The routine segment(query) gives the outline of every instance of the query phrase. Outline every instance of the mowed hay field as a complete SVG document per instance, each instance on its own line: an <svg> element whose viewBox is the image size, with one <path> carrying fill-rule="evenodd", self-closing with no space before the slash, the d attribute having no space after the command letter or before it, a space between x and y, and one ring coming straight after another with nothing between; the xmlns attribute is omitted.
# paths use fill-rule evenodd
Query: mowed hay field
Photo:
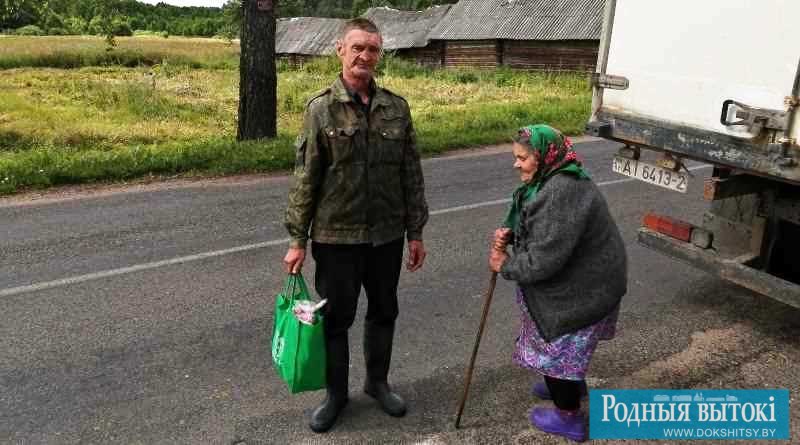
<svg viewBox="0 0 800 445"><path fill-rule="evenodd" d="M300 128L305 101L314 93L328 86L339 72L336 58L321 59L299 68L278 64L278 138L237 144L235 139L238 102L238 45L220 40L146 37L120 38L116 47L109 51L101 37L0 37L0 194L60 184L126 180L145 176L186 175L210 175L290 169L293 157L293 140ZM405 97L410 103L422 154L508 141L514 129L524 124L546 122L572 135L580 132L588 115L591 95L586 74L464 70L429 70L389 56L380 65L378 84Z"/></svg>

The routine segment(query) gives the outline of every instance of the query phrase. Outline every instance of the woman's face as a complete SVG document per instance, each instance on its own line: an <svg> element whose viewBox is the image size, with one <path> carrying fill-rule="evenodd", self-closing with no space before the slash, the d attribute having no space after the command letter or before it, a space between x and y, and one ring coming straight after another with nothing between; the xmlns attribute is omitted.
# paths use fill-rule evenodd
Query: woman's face
<svg viewBox="0 0 800 445"><path fill-rule="evenodd" d="M519 169L521 181L528 184L531 181L538 170L538 159L534 152L530 150L526 147L517 143L513 143L513 154L515 159L514 168Z"/></svg>

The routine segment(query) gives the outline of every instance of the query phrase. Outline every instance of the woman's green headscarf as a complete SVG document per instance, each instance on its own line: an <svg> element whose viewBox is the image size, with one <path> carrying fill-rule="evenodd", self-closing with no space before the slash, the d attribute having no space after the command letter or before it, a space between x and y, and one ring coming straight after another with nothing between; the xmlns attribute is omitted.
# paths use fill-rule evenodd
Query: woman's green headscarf
<svg viewBox="0 0 800 445"><path fill-rule="evenodd" d="M513 192L511 205L503 226L516 231L519 219L520 211L525 202L533 198L546 180L558 173L564 173L573 174L582 179L589 178L576 154L572 148L572 142L557 130L547 125L540 124L523 127L519 130L517 136L513 138L515 142L528 148L538 160L538 168L530 182L524 183Z"/></svg>

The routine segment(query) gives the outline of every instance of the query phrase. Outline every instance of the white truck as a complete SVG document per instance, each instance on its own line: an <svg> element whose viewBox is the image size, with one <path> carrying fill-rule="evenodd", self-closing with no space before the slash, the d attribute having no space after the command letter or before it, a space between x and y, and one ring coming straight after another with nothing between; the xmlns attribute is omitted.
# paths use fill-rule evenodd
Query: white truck
<svg viewBox="0 0 800 445"><path fill-rule="evenodd" d="M800 145L800 0L674 0L667 2L632 0L606 0L603 26L596 72L593 76L592 113L586 128L589 134L625 144L614 157L613 171L680 192L686 192L687 172L684 163L691 160L713 165L713 173L704 183L704 196L711 204L697 227L664 215L646 215L637 239L644 245L784 303L800 308ZM647 163L639 157L647 149L658 153L656 161Z"/></svg>

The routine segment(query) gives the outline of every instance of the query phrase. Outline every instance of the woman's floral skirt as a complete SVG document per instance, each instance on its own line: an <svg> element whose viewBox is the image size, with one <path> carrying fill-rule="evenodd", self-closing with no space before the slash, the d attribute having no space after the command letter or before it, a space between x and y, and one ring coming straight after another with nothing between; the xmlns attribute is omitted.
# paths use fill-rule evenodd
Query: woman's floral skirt
<svg viewBox="0 0 800 445"><path fill-rule="evenodd" d="M543 375L566 380L584 380L591 357L595 350L599 341L611 339L615 337L619 307L601 321L574 332L563 335L554 339L548 343L542 338L536 325L528 312L521 289L517 288L517 302L521 309L522 319L519 336L516 342L516 348L513 354L513 361L523 367L535 370Z"/></svg>

